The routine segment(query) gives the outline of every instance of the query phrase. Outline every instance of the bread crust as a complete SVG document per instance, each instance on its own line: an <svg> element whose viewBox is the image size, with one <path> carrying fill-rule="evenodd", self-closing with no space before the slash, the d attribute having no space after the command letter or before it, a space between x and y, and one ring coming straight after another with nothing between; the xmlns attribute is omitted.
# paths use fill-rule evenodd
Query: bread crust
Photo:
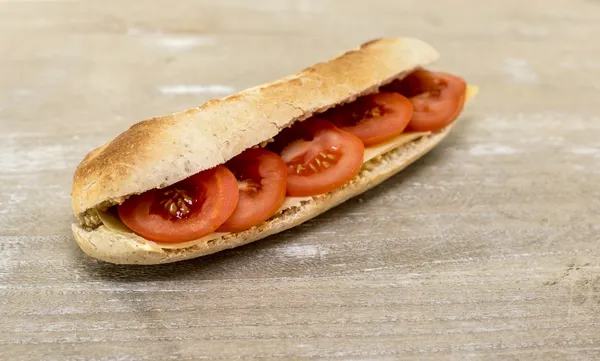
<svg viewBox="0 0 600 361"><path fill-rule="evenodd" d="M275 215L262 224L241 232L228 234L220 238L205 241L187 248L173 249L163 249L134 234L119 233L102 226L93 230L88 230L77 224L72 224L72 231L79 246L85 253L94 258L116 264L141 264L145 265L169 263L196 258L247 244L294 227L313 218L355 196L360 194L377 185L400 171L431 150L448 135L454 123L441 131L418 139L393 150L364 164L360 172L351 182L336 190L304 202L299 206L287 210Z"/></svg>
<svg viewBox="0 0 600 361"><path fill-rule="evenodd" d="M128 196L175 183L203 170L211 168L232 158L246 149L271 139L282 129L296 121L306 119L333 106L350 102L362 95L375 91L378 87L415 69L435 61L439 55L431 46L420 40L412 38L390 38L373 40L334 58L273 82L245 90L237 94L207 102L199 107L161 117L157 117L139 122L109 142L87 154L75 171L71 195L73 212L80 225L73 225L74 235L83 249L97 243L96 233L86 231L101 224L94 212L94 208L103 209L121 202ZM80 241L88 236L91 242ZM151 257L152 262L159 260Z"/></svg>
<svg viewBox="0 0 600 361"><path fill-rule="evenodd" d="M78 246L90 257L116 264L141 264L146 265L168 263L191 259L247 244L294 227L379 184L400 171L432 149L446 137L455 123L438 132L423 136L366 162L357 176L344 186L326 194L314 197L277 213L264 223L241 232L229 233L217 238L217 234L177 248L164 248L133 233L121 232L105 227L96 212L120 203L130 195L170 185L200 171L211 168L232 158L246 149L267 142L285 127L340 104L351 102L360 96L374 92L380 87L436 60L439 55L431 46L419 40L411 38L379 39L364 44L337 57L276 81L248 89L232 96L210 101L199 107L162 117L149 119L136 124L113 140L87 154L74 174L72 196L73 211L79 223L71 226Z"/></svg>

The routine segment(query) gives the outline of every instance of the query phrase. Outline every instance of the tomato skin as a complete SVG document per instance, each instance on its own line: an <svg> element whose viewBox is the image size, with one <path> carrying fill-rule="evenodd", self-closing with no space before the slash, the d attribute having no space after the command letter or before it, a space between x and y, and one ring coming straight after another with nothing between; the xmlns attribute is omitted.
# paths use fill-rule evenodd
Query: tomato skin
<svg viewBox="0 0 600 361"><path fill-rule="evenodd" d="M413 105L408 99L399 93L389 92L382 92L361 97L354 102L331 110L324 117L331 120L339 128L352 134L360 138L366 146L369 146L381 143L391 139L401 134L405 129L410 121L413 114Z"/></svg>
<svg viewBox="0 0 600 361"><path fill-rule="evenodd" d="M336 189L344 185L355 176L361 170L364 154L364 146L361 140L357 137L336 127L330 122L321 118L314 117L298 123L282 132L275 140L274 148L279 150L280 154L287 166L288 173L287 190L287 195L293 197L303 197L319 195Z"/></svg>
<svg viewBox="0 0 600 361"><path fill-rule="evenodd" d="M239 196L235 176L225 167L220 165L214 168L201 172L175 184L163 189L154 189L129 198L117 208L119 216L124 223L137 234L149 240L160 242L172 243L183 242L197 239L216 230L234 212Z"/></svg>
<svg viewBox="0 0 600 361"><path fill-rule="evenodd" d="M231 216L218 228L217 232L239 232L250 228L266 220L276 213L285 200L287 179L287 167L284 161L276 154L265 149L248 149L225 164L227 168L231 170L237 179L239 191L239 199L235 210Z"/></svg>
<svg viewBox="0 0 600 361"><path fill-rule="evenodd" d="M405 130L417 132L424 131L439 131L453 122L463 110L466 96L467 84L462 78L452 74L441 72L436 72L420 69L413 72L404 78L389 85L385 89L389 91L395 91L407 96L413 105L414 111L412 118Z"/></svg>

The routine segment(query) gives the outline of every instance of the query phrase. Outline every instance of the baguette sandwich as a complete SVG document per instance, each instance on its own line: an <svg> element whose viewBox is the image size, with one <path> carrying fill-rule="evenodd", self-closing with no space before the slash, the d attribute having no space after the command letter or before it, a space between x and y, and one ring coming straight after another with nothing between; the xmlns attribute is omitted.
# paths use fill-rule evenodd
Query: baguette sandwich
<svg viewBox="0 0 600 361"><path fill-rule="evenodd" d="M439 57L436 50L421 40L410 38L386 38L371 41L331 59L270 83L263 84L220 99L211 100L196 108L139 122L112 140L87 154L74 173L71 197L75 220L72 229L77 244L90 257L116 264L160 264L195 258L250 243L296 226L375 186L404 168L436 146L449 132L477 89L467 84L460 76L425 69Z"/></svg>

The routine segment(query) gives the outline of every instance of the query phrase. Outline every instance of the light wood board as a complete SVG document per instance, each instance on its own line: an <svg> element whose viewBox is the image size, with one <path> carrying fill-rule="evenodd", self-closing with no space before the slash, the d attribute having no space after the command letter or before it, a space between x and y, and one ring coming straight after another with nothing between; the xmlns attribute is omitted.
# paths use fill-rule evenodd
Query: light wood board
<svg viewBox="0 0 600 361"><path fill-rule="evenodd" d="M0 360L93 360L297 359L352 360L600 360L600 59L600 2L591 0L422 1L414 0L330 1L308 0L152 1L0 0ZM71 237L70 187L73 170L85 154L141 119L197 106L205 101L284 76L378 36L417 36L433 44L443 55L434 67L459 74L482 89L455 130L437 149L383 185L297 228L248 246L188 262L155 267L129 267L109 265L84 256Z"/></svg>

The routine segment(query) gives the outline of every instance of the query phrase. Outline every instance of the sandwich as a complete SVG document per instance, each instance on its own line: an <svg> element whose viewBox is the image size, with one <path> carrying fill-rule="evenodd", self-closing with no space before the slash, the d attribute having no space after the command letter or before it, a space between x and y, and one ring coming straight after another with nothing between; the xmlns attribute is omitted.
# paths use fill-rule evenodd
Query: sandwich
<svg viewBox="0 0 600 361"><path fill-rule="evenodd" d="M414 162L442 141L460 118L466 104L477 92L477 88L468 84L461 76L428 68L440 55L431 45L415 38L382 38L370 41L335 57L274 81L256 86L226 97L211 100L195 108L138 122L105 144L89 152L74 171L71 195L75 222L71 225L74 239L85 254L106 262L118 264L161 264L191 259L244 245L292 228L374 187Z"/></svg>

